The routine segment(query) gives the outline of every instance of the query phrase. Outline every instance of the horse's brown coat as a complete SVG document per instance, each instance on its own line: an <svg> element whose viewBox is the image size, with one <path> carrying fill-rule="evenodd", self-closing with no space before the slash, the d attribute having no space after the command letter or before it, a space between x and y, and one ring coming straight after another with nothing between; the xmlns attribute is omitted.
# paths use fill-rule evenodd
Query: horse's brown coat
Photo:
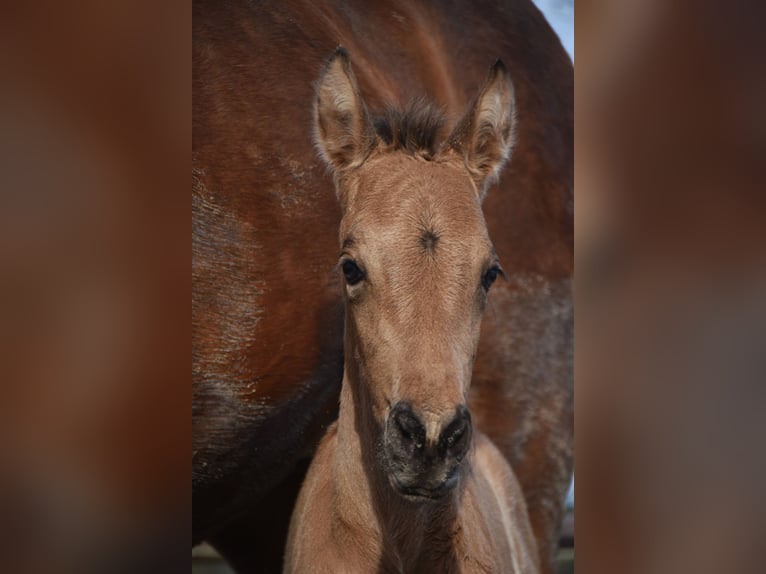
<svg viewBox="0 0 766 574"><path fill-rule="evenodd" d="M341 43L352 53L362 95L375 115L387 104L425 95L444 108L450 124L462 112L491 62L500 56L513 74L519 118L514 155L483 204L487 226L509 281L495 285L482 325L469 404L475 424L486 432L514 467L522 487L545 565L550 563L571 467L572 445L572 66L551 29L531 2L366 2L322 3L288 0L281 2L195 2L193 41L193 299L192 304L194 541L209 539L237 566L254 568L281 554L279 519L287 520L300 477L285 479L308 454L335 413L342 369L342 305L335 267L340 214L332 189L332 180L318 161L310 141L312 84L326 56Z"/></svg>

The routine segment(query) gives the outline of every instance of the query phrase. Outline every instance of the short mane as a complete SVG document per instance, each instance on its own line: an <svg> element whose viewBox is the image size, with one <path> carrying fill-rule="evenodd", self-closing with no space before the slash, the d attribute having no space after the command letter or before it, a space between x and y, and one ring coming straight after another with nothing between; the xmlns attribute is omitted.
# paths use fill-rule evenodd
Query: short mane
<svg viewBox="0 0 766 574"><path fill-rule="evenodd" d="M397 108L391 107L385 110L383 114L374 119L375 130L383 142L393 150L399 150L414 154L420 155L427 159L434 157L437 150L437 143L445 120L443 111L425 99L421 98L414 100L404 108Z"/></svg>

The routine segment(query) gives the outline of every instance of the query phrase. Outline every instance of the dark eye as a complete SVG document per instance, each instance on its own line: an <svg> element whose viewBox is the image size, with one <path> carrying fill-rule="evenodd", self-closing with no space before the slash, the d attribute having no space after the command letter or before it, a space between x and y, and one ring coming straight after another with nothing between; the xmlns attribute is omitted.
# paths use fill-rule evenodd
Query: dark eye
<svg viewBox="0 0 766 574"><path fill-rule="evenodd" d="M364 279L365 275L363 271L359 267L353 260L348 259L342 262L342 269L346 280L349 285L354 285L358 283Z"/></svg>
<svg viewBox="0 0 766 574"><path fill-rule="evenodd" d="M482 286L486 292L488 291L492 284L495 282L500 271L499 267L496 265L489 268L484 274L482 278Z"/></svg>

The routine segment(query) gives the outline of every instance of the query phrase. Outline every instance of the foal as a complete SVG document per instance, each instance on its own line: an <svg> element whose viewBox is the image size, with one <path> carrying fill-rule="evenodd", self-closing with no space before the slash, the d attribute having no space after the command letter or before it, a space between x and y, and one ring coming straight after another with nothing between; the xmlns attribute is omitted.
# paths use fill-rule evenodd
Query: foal
<svg viewBox="0 0 766 574"><path fill-rule="evenodd" d="M338 421L325 434L310 468L293 513L286 553L286 573L448 572L535 572L538 568L536 551L521 490L506 460L484 435L473 429L466 402L483 310L490 287L501 272L481 211L481 199L511 152L514 99L512 84L504 66L498 61L468 112L439 150L434 149L441 114L422 104L408 113L392 113L374 126L367 113L345 50L339 48L326 66L318 86L315 104L316 142L321 155L333 171L343 215L340 230L340 263L346 287L345 366Z"/></svg>

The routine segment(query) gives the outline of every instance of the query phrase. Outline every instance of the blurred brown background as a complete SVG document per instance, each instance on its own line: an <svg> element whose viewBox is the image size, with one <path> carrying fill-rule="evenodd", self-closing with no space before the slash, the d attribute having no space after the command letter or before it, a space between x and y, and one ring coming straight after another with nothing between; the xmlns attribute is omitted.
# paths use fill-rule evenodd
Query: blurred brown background
<svg viewBox="0 0 766 574"><path fill-rule="evenodd" d="M758 542L764 517L764 422L766 314L764 155L766 148L766 84L759 54L764 54L761 27L763 8L756 3L668 2L645 1L577 2L578 69L576 76L576 444L578 564L589 572L763 572Z"/></svg>
<svg viewBox="0 0 766 574"><path fill-rule="evenodd" d="M174 3L66 2L3 3L0 19L0 289L0 572L168 572L188 568L190 404L189 379L189 216L188 193L190 125L190 5Z"/></svg>

